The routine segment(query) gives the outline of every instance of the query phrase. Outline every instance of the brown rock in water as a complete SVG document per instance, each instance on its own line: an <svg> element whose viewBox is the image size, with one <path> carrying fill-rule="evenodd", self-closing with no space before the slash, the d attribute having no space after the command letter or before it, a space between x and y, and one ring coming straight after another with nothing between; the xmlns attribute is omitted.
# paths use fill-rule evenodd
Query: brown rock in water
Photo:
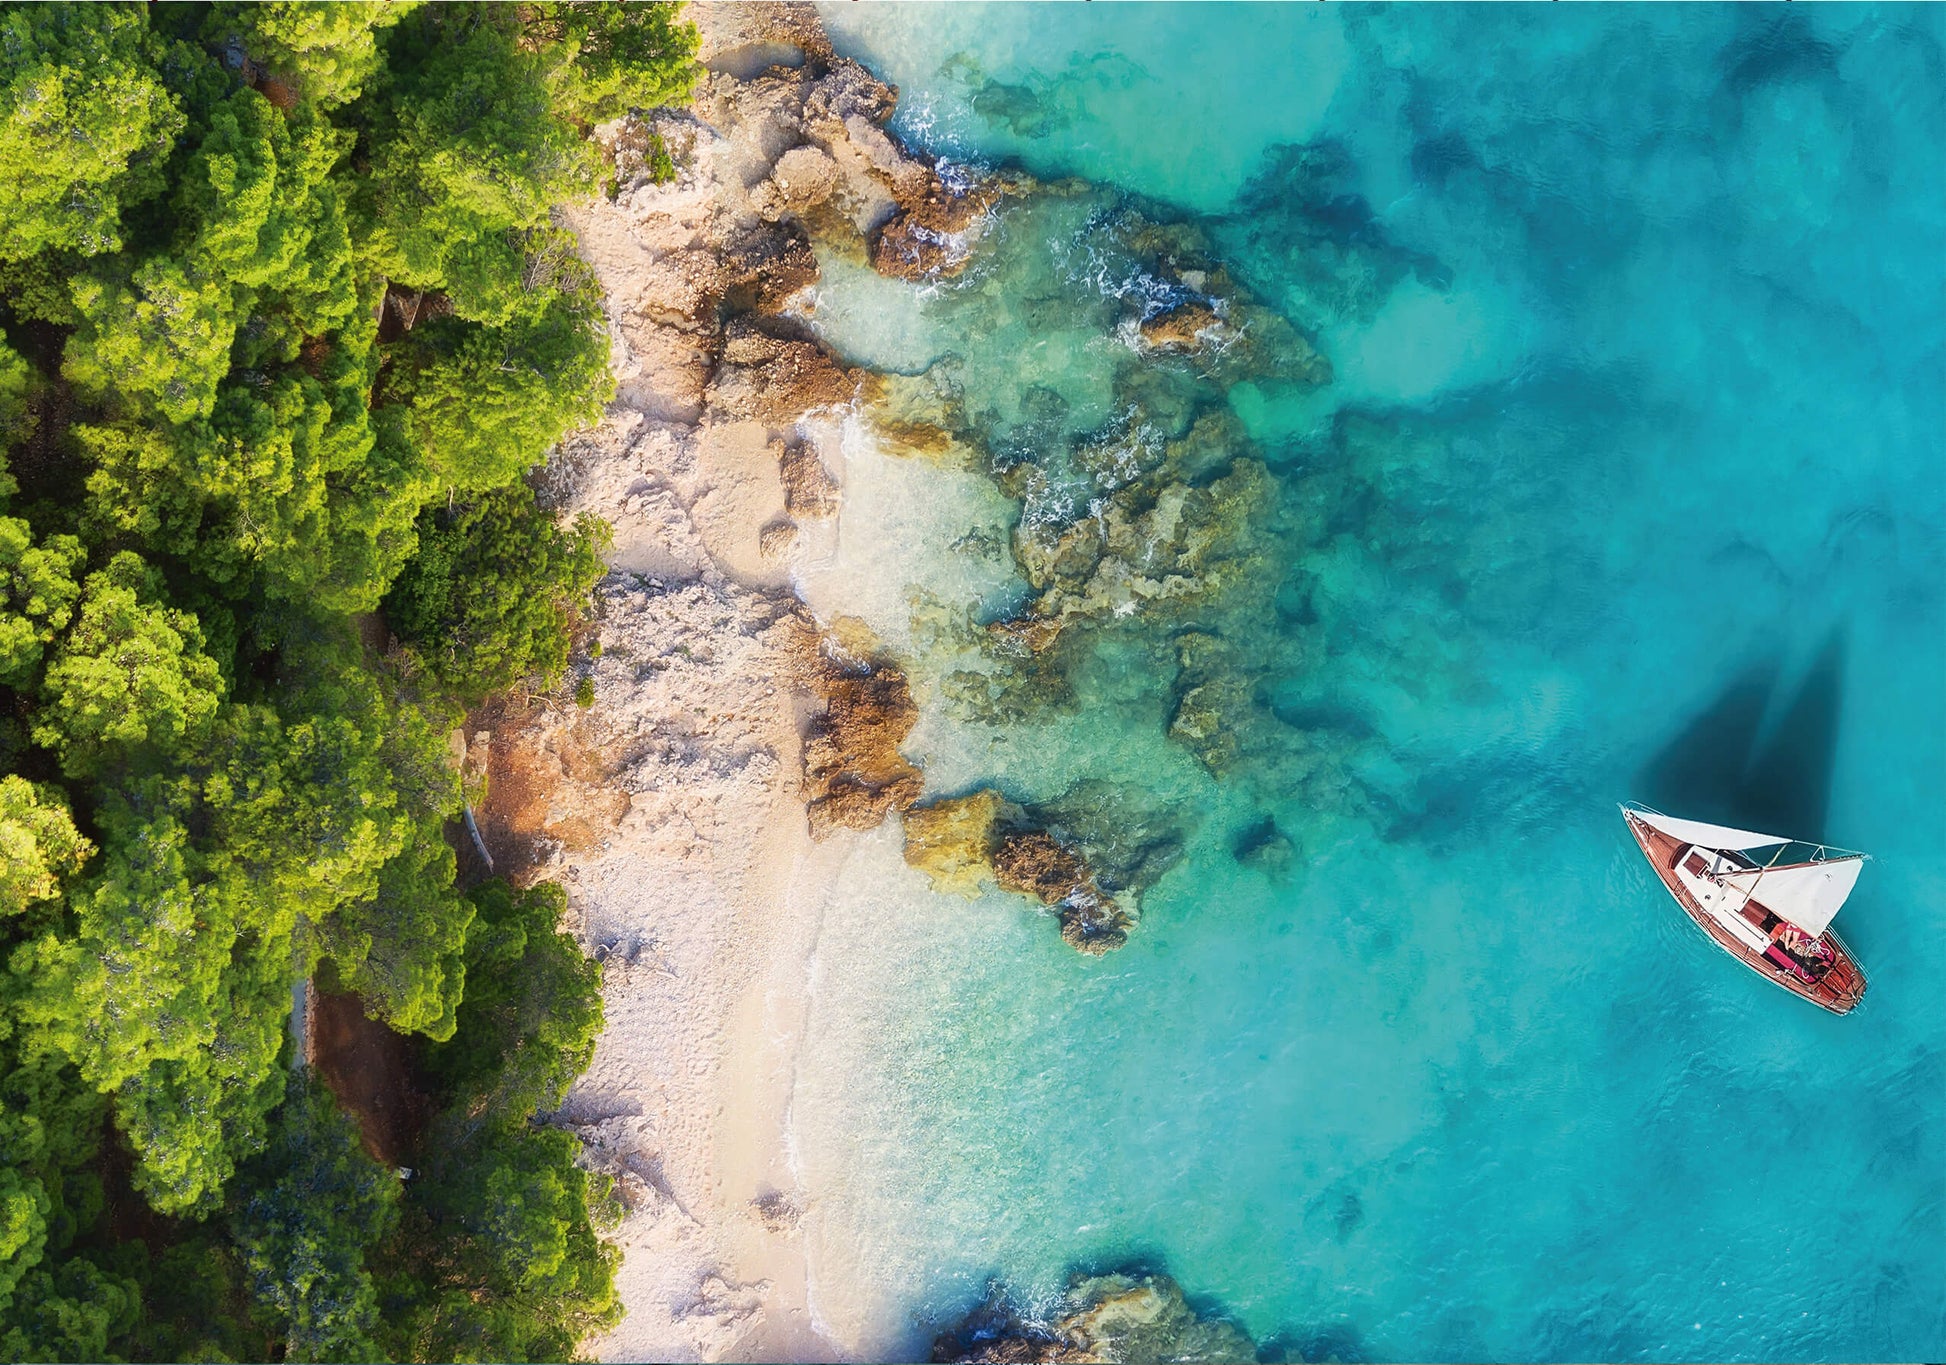
<svg viewBox="0 0 1946 1365"><path fill-rule="evenodd" d="M922 179L887 177L899 204L898 212L881 226L871 243L873 268L881 274L916 282L957 276L971 262L973 244L982 229L982 222L1002 198L1027 194L1043 187L1031 177L1017 171L988 175L968 186L947 185L929 164Z"/></svg>
<svg viewBox="0 0 1946 1365"><path fill-rule="evenodd" d="M961 449L951 432L933 423L898 421L874 414L871 423L879 448L888 454L904 458L921 458L943 464L954 463Z"/></svg>
<svg viewBox="0 0 1946 1365"><path fill-rule="evenodd" d="M872 267L880 274L915 282L955 276L971 261L970 245L965 236L999 199L1001 190L997 182L985 182L959 195L948 191L935 177L922 198L902 199L900 211L881 228L872 244Z"/></svg>
<svg viewBox="0 0 1946 1365"><path fill-rule="evenodd" d="M820 656L815 686L825 699L824 709L812 720L803 748L808 820L814 837L824 838L835 828L871 829L889 812L909 806L920 794L923 774L903 757L899 748L916 722L918 713L903 673L885 662L852 666Z"/></svg>
<svg viewBox="0 0 1946 1365"><path fill-rule="evenodd" d="M765 525L759 532L759 553L766 563L780 563L787 559L797 542L798 530L796 523L788 520L778 520Z"/></svg>
<svg viewBox="0 0 1946 1365"><path fill-rule="evenodd" d="M1025 1321L996 1295L972 1314L958 1329L936 1338L932 1360L970 1365L1081 1365L1150 1365L1161 1362L1212 1362L1218 1365L1243 1365L1256 1359L1256 1346L1246 1334L1225 1319L1200 1317L1188 1306L1179 1285L1167 1275L1076 1277L1053 1314L1044 1320Z"/></svg>
<svg viewBox="0 0 1946 1365"><path fill-rule="evenodd" d="M1223 320L1209 304L1199 300L1191 300L1140 321L1138 331L1143 342L1153 349L1186 352L1199 351L1227 329Z"/></svg>
<svg viewBox="0 0 1946 1365"><path fill-rule="evenodd" d="M1099 886L1081 855L1044 830L1010 833L1000 841L991 858L996 882L1001 888L1034 896L1047 906L1059 907L1063 939L1078 950L1095 956L1125 945L1130 918Z"/></svg>
<svg viewBox="0 0 1946 1365"><path fill-rule="evenodd" d="M792 427L806 412L850 402L857 392L861 376L840 366L827 352L810 342L787 339L761 330L745 318L737 318L725 328L721 364L708 389L709 404L724 418L759 420L777 429Z"/></svg>
<svg viewBox="0 0 1946 1365"><path fill-rule="evenodd" d="M938 892L976 896L983 882L994 875L993 858L1001 843L1001 823L1020 819L1023 813L997 791L984 789L966 796L943 799L910 807L904 812L905 862L927 873Z"/></svg>
<svg viewBox="0 0 1946 1365"><path fill-rule="evenodd" d="M800 519L829 517L836 513L839 506L838 487L826 470L816 449L807 442L800 441L787 444L777 443L780 479L784 490L786 509L792 517Z"/></svg>
<svg viewBox="0 0 1946 1365"><path fill-rule="evenodd" d="M1026 616L991 623L988 627L989 633L1001 646L1024 650L1031 654L1038 654L1050 648L1059 637L1068 620L1064 616Z"/></svg>

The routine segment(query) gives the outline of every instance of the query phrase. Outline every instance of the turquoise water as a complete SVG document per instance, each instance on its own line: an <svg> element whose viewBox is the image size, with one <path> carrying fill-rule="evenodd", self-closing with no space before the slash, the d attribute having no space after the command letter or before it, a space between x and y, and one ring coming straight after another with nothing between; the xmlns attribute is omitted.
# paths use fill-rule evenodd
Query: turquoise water
<svg viewBox="0 0 1946 1365"><path fill-rule="evenodd" d="M1283 1359L1937 1359L1946 1349L1946 1028L1932 946L1946 939L1946 64L1946 12L1882 7L849 7L825 11L837 44L901 87L900 133L947 156L1085 181L1003 205L966 276L915 290L828 261L819 325L853 359L911 376L964 451L953 472L861 453L851 469L853 526L884 518L876 628L905 654L925 715L910 747L941 794L991 786L1046 808L1139 894L1142 921L1124 950L1083 959L1018 898L943 898L900 861L896 829L864 841L826 912L795 1114L814 1277L879 1285L867 1303L825 1294L825 1320L910 1355L1000 1278L1031 1302L1081 1266L1156 1263ZM1666 901L1614 813L1623 798L1870 850L1875 856L1839 924L1873 981L1857 1014L1832 1019L1729 963ZM1246 465L1265 473L1212 520L1208 592L1089 616L1038 663L991 649L981 628L1032 597L1017 555L1162 489L1197 490ZM1191 360L1143 354L1127 340L1133 321L1199 269L1251 343ZM1171 718L1200 684L1234 751L1171 738ZM935 544L895 544L915 503Z"/></svg>

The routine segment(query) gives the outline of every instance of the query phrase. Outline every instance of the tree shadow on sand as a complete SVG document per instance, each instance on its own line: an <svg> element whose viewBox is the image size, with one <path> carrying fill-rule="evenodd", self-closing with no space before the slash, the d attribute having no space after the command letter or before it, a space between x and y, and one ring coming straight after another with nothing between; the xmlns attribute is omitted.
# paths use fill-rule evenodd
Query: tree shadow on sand
<svg viewBox="0 0 1946 1365"><path fill-rule="evenodd" d="M1811 840L1824 839L1842 701L1846 638L1842 625L1829 631L1791 701L1765 736L1759 734L1778 682L1782 658L1767 656L1742 671L1658 752L1637 777L1636 788L1645 802L1671 814Z"/></svg>

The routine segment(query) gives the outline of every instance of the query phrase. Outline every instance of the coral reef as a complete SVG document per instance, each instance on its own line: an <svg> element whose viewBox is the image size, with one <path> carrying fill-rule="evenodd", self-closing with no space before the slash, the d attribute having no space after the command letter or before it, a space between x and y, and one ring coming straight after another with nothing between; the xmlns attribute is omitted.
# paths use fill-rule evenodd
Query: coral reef
<svg viewBox="0 0 1946 1365"><path fill-rule="evenodd" d="M1157 1365L1161 1362L1215 1362L1221 1365L1240 1365L1257 1360L1256 1348L1249 1336L1224 1318L1200 1316L1187 1304L1179 1284L1162 1274L1076 1276L1057 1305L1046 1316L1023 1317L998 1289L956 1329L935 1339L932 1360L960 1365Z"/></svg>

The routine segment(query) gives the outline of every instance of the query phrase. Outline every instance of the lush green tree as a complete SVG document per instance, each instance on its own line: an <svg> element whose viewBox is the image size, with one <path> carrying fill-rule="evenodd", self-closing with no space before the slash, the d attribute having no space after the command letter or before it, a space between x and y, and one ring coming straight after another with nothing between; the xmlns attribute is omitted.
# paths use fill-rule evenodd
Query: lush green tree
<svg viewBox="0 0 1946 1365"><path fill-rule="evenodd" d="M365 1263L366 1252L386 1234L396 1217L399 1189L397 1177L362 1152L355 1125L341 1112L322 1085L298 1071L274 1120L267 1149L242 1169L227 1221L257 1303L281 1345L284 1361L373 1361L385 1359L373 1338L377 1329L377 1293Z"/></svg>
<svg viewBox="0 0 1946 1365"><path fill-rule="evenodd" d="M225 906L192 879L193 857L184 820L190 806L184 783L152 779L100 809L105 846L98 870L72 897L78 930L72 938L49 933L14 954L13 971L32 986L18 1002L19 1017L38 1028L40 1045L58 1048L98 1090L110 1091L138 1075L157 1059L190 1055L214 1036L208 1007L236 936Z"/></svg>
<svg viewBox="0 0 1946 1365"><path fill-rule="evenodd" d="M426 1158L399 1236L389 1252L385 1296L394 1354L418 1360L567 1360L584 1336L614 1322L618 1312L612 1284L616 1253L597 1236L593 1218L606 1189L574 1163L580 1145L568 1134L535 1124L536 1115L557 1108L573 1079L587 1066L602 1020L599 969L558 926L566 895L552 882L519 892L496 880L471 893L479 914L466 946L467 986L455 1039L432 1050L430 1063L445 1102L425 1145Z"/></svg>
<svg viewBox="0 0 1946 1365"><path fill-rule="evenodd" d="M329 475L327 483L328 523L322 543L313 547L315 576L308 588L309 599L325 609L349 614L373 610L417 547L417 515L437 491L438 482L406 430L403 410L393 408L372 413L372 442L364 458Z"/></svg>
<svg viewBox="0 0 1946 1365"><path fill-rule="evenodd" d="M161 189L160 168L184 119L153 63L153 47L142 12L131 5L60 4L11 7L0 15L0 174L9 190L0 200L0 260L22 260L55 248L97 254L118 249L120 206Z"/></svg>
<svg viewBox="0 0 1946 1365"><path fill-rule="evenodd" d="M280 361L295 358L295 338L326 332L344 324L358 308L352 245L335 174L353 139L308 105L283 115L256 90L231 92L201 119L201 138L176 185L173 201L178 221L186 226L180 254L194 277L268 291L291 316L293 326Z"/></svg>
<svg viewBox="0 0 1946 1365"><path fill-rule="evenodd" d="M35 717L35 739L60 753L64 767L75 775L95 771L115 752L143 742L165 747L201 734L217 708L223 683L216 664L201 652L202 636L198 621L188 613L161 604L161 584L138 556L124 551L84 581L76 622L53 648L44 683L45 702Z"/></svg>
<svg viewBox="0 0 1946 1365"><path fill-rule="evenodd" d="M374 896L348 904L319 927L322 944L346 988L359 993L369 1013L400 1032L420 1032L438 1041L452 1038L465 983L464 946L475 913L472 903L454 890L455 858L437 820L426 820L382 868Z"/></svg>
<svg viewBox="0 0 1946 1365"><path fill-rule="evenodd" d="M616 118L632 110L687 103L702 70L695 60L700 38L693 24L680 21L679 3L592 3L587 0L544 0L521 7L527 32L534 39L560 46L574 55L560 77L557 105L571 118L590 125Z"/></svg>
<svg viewBox="0 0 1946 1365"><path fill-rule="evenodd" d="M585 516L568 529L538 505L527 485L516 483L444 508L433 508L420 521L418 553L407 565L385 603L389 622L443 684L466 698L478 698L532 677L545 687L559 682L567 662L571 633L587 595L604 570L601 554L608 544L607 524Z"/></svg>
<svg viewBox="0 0 1946 1365"><path fill-rule="evenodd" d="M74 577L86 558L81 542L72 536L54 535L37 544L27 521L0 515L0 685L19 687L27 683L41 662L45 649L69 623L82 590Z"/></svg>
<svg viewBox="0 0 1946 1365"><path fill-rule="evenodd" d="M76 1256L50 1269L38 1269L25 1276L5 1317L0 1320L0 1357L13 1361L101 1361L115 1358L110 1345L124 1339L141 1318L140 1286L134 1279L105 1270L92 1258Z"/></svg>
<svg viewBox="0 0 1946 1365"><path fill-rule="evenodd" d="M0 1354L10 1358L354 1358L387 1352L441 1358L560 1358L613 1313L612 1256L593 1231L602 1191L574 1165L575 1140L536 1122L586 1061L600 1018L595 970L557 929L559 892L458 894L442 826L460 801L446 742L464 697L519 676L558 677L575 608L599 570L597 530L556 526L518 479L611 394L598 292L551 210L592 185L586 122L684 93L693 77L693 36L670 7L325 5L0 7L0 161L13 194L0 208L0 324L35 360L0 342L0 452L13 447L26 499L1 463L0 584ZM326 960L378 1018L431 1037L439 1114L396 1230L345 1123L316 1093L288 1090L286 1026L293 982ZM351 616L377 607L403 572L397 612L427 669L364 649ZM433 296L418 326L379 342L379 303L389 285ZM105 1211L132 1189L162 1215L144 1242L123 1240ZM372 1286L382 1280L390 1322L373 1320Z"/></svg>
<svg viewBox="0 0 1946 1365"><path fill-rule="evenodd" d="M495 879L469 893L478 913L465 953L470 986L460 1011L460 1032L454 1041L432 1051L431 1065L459 1109L476 1116L486 1112L517 1125L558 1106L575 1077L585 1070L601 1027L600 968L559 925L566 908L565 890L557 883L541 882L523 892Z"/></svg>
<svg viewBox="0 0 1946 1365"><path fill-rule="evenodd" d="M462 317L493 325L507 322L526 293L526 233L545 227L551 205L592 191L593 154L553 106L551 88L566 53L519 41L518 31L498 21L491 7L428 6L401 25L392 47L407 64L396 72L394 89L373 133L368 198L372 222L369 250L381 273L412 288L445 290Z"/></svg>
<svg viewBox="0 0 1946 1365"><path fill-rule="evenodd" d="M226 48L238 50L289 86L295 96L307 103L333 107L354 100L379 67L376 33L395 24L417 6L419 0L346 0L324 5L311 0L270 0L261 4L221 3L212 5L203 29L206 36Z"/></svg>
<svg viewBox="0 0 1946 1365"><path fill-rule="evenodd" d="M104 1106L100 1096L78 1085L71 1068L48 1056L23 1057L8 1022L15 989L0 981L0 1340L5 1339L6 1308L22 1281L51 1254L63 1253L100 1206L99 1181L83 1170L98 1149Z"/></svg>
<svg viewBox="0 0 1946 1365"><path fill-rule="evenodd" d="M7 450L27 439L33 432L35 425L31 402L38 385L34 369L19 355L0 340L0 503L15 489L6 469L4 455Z"/></svg>
<svg viewBox="0 0 1946 1365"><path fill-rule="evenodd" d="M580 289L552 294L536 313L516 316L504 326L490 327L446 318L415 330L386 380L386 397L409 404L408 427L435 477L463 492L505 485L535 466L561 437L596 420L614 388L607 364L607 339L596 300Z"/></svg>
<svg viewBox="0 0 1946 1365"><path fill-rule="evenodd" d="M77 276L70 285L81 324L68 343L62 369L80 392L98 404L183 423L209 415L215 404L218 387L229 370L230 353L239 320L234 293L225 281L189 275L177 262L156 256L124 275L119 268Z"/></svg>
<svg viewBox="0 0 1946 1365"><path fill-rule="evenodd" d="M94 850L92 844L76 830L65 801L50 788L38 787L15 775L0 775L0 916L18 915L33 905L57 897L65 881L79 871Z"/></svg>

